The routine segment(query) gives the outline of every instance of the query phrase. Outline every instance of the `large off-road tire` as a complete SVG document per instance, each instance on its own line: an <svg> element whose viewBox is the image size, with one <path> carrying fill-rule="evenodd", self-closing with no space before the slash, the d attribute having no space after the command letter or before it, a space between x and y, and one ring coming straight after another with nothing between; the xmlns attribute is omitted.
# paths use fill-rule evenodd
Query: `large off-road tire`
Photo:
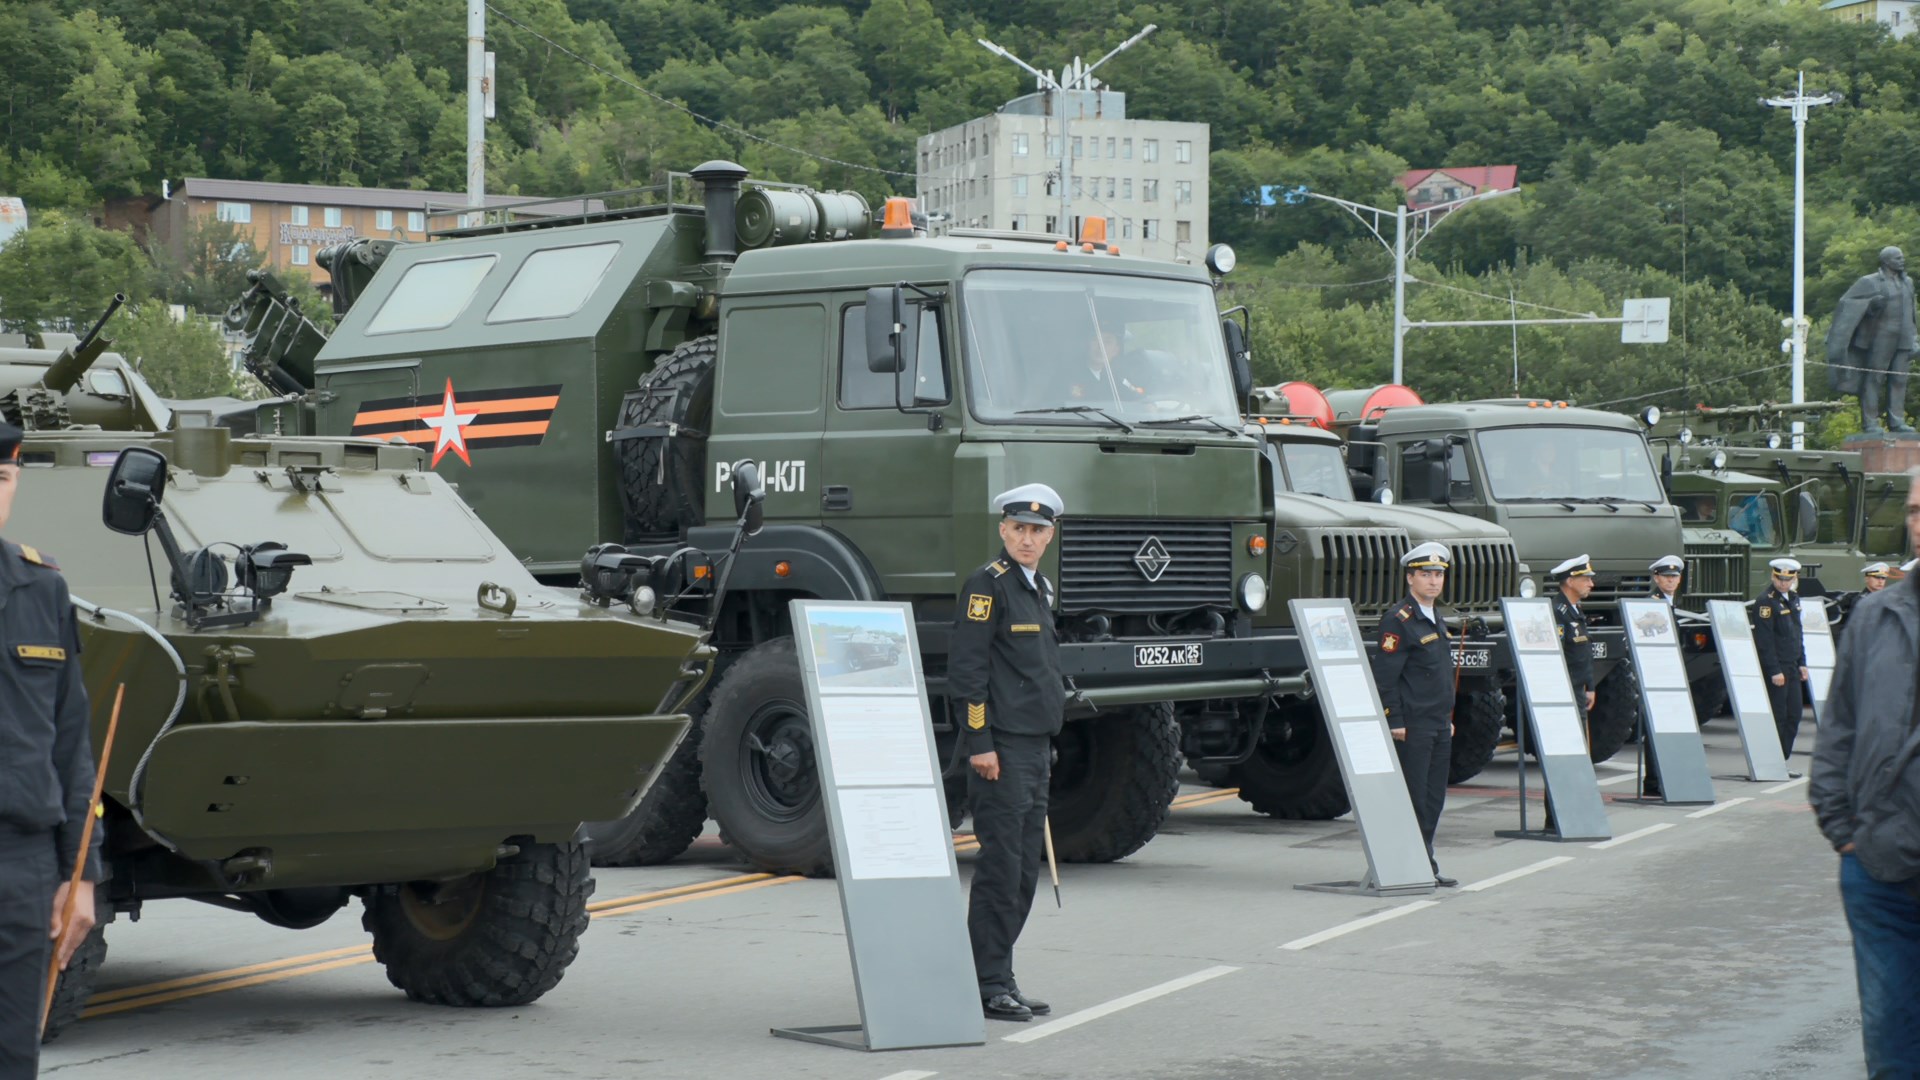
<svg viewBox="0 0 1920 1080"><path fill-rule="evenodd" d="M1709 721L1730 714L1731 701L1724 678L1717 672L1690 682L1689 686L1698 725L1703 726Z"/></svg>
<svg viewBox="0 0 1920 1080"><path fill-rule="evenodd" d="M1449 785L1461 783L1479 774L1493 758L1506 728L1506 697L1497 687L1483 690L1468 690L1457 695L1453 718L1454 728L1451 739L1451 753L1448 776Z"/></svg>
<svg viewBox="0 0 1920 1080"><path fill-rule="evenodd" d="M585 827L592 863L595 867L620 867L664 864L683 854L700 835L707 819L707 803L701 780L702 703L691 707L692 725L634 809L622 819L589 823Z"/></svg>
<svg viewBox="0 0 1920 1080"><path fill-rule="evenodd" d="M578 951L578 938L588 925L587 900L595 887L583 844L528 844L490 870L450 883L410 883L375 886L364 899L363 927L372 934L374 958L384 966L390 982L417 1002L463 1007L524 1005L537 999L557 985Z"/></svg>
<svg viewBox="0 0 1920 1080"><path fill-rule="evenodd" d="M1624 746L1639 724L1641 711L1638 686L1630 664L1622 663L1596 686L1596 699L1588 723L1591 758L1596 763L1609 760Z"/></svg>
<svg viewBox="0 0 1920 1080"><path fill-rule="evenodd" d="M1315 703L1296 698L1278 699L1268 719L1265 734L1249 759L1230 768L1229 782L1238 789L1238 797L1257 812L1281 819L1330 820L1348 812L1351 804L1339 769L1337 754Z"/></svg>
<svg viewBox="0 0 1920 1080"><path fill-rule="evenodd" d="M704 433L711 418L717 338L710 335L682 343L640 380L639 389L659 392L630 394L623 402L616 429L671 423L694 429L698 435L682 435L669 439L654 437L624 439L613 444L620 464L626 539L629 543L664 539L679 540L686 528L704 523L706 451Z"/></svg>
<svg viewBox="0 0 1920 1080"><path fill-rule="evenodd" d="M1170 704L1158 703L1126 709L1067 724L1054 740L1056 755L1050 782L1049 815L1057 858L1071 862L1112 862L1130 855L1150 841L1167 818L1178 788L1181 760L1179 729Z"/></svg>
<svg viewBox="0 0 1920 1080"><path fill-rule="evenodd" d="M76 950L66 970L61 973L56 984L41 1039L42 1043L51 1042L62 1030L78 1020L92 994L107 955L107 944L104 936L106 923L110 918L110 912L102 910L94 929Z"/></svg>
<svg viewBox="0 0 1920 1080"><path fill-rule="evenodd" d="M722 839L757 867L770 872L825 876L833 872L831 838L819 786L810 718L793 639L779 638L759 644L740 656L722 675L708 702L701 748L702 778L710 814L720 826Z"/></svg>

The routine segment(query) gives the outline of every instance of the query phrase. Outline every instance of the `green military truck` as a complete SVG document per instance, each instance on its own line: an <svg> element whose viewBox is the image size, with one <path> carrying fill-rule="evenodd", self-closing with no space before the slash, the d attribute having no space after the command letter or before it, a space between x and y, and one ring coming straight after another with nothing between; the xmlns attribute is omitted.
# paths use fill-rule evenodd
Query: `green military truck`
<svg viewBox="0 0 1920 1080"><path fill-rule="evenodd" d="M1377 391L1346 391L1331 395L1355 475L1355 489L1403 506L1442 508L1498 524L1511 534L1528 572L1519 583L1518 596L1551 593L1545 570L1573 555L1589 553L1598 574L1595 588L1583 606L1593 630L1597 685L1589 732L1594 760L1606 760L1619 750L1638 724L1639 702L1629 668L1620 665L1625 647L1618 616L1618 600L1651 594L1650 563L1664 554L1682 553L1698 570L1690 591L1693 599L1743 599L1747 557L1743 540L1723 533L1688 532L1663 488L1642 424L1631 417L1542 400L1508 399L1447 404L1402 403L1380 409L1364 405ZM1708 642L1689 656L1689 670L1696 682L1708 683L1719 677Z"/></svg>
<svg viewBox="0 0 1920 1080"><path fill-rule="evenodd" d="M266 276L230 312L229 324L249 338L248 365L287 396L258 410L259 430L345 432L417 444L536 574L570 580L582 546L607 540L653 554L725 548L730 460L763 463L766 529L743 548L715 627L722 672L696 707L702 721L635 814L594 828L601 860L658 862L685 849L710 812L735 848L764 868L819 873L831 864L786 606L792 598L912 601L942 750L956 790L965 766L943 702L945 657L958 582L997 552L992 495L1024 481L1047 481L1068 504L1044 568L1055 581L1071 720L1057 743L1052 828L1062 858L1114 860L1145 844L1166 817L1182 755L1214 721L1250 727L1258 703L1306 688L1297 638L1255 632L1254 617L1268 609L1270 502L1262 492L1263 440L1244 429L1240 408L1251 379L1228 353L1207 272L1048 236L964 232L928 239L903 219L874 231L859 197L743 181L744 169L712 162L691 174L702 196L681 198L680 180L573 218L490 219L415 245L363 240L322 253L342 318L330 339L304 320ZM1325 587L1317 551L1290 552L1302 590ZM1344 573L1392 574L1393 552L1361 550ZM1104 358L1111 375L1085 379Z"/></svg>

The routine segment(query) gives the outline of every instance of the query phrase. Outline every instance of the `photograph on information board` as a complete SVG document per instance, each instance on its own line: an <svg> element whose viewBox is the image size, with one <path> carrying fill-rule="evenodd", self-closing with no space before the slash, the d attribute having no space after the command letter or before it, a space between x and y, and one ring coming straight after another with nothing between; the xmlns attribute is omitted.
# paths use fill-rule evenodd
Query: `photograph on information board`
<svg viewBox="0 0 1920 1080"><path fill-rule="evenodd" d="M1670 614L1656 607L1650 607L1633 616L1631 622L1636 642L1664 644L1674 642L1674 629Z"/></svg>
<svg viewBox="0 0 1920 1080"><path fill-rule="evenodd" d="M1306 611L1307 632L1313 643L1317 654L1321 660L1354 659L1359 656L1359 647L1352 634L1350 618L1342 608L1313 608Z"/></svg>
<svg viewBox="0 0 1920 1080"><path fill-rule="evenodd" d="M914 683L904 610L827 607L813 607L808 610L808 632L823 691L863 690L913 690Z"/></svg>
<svg viewBox="0 0 1920 1080"><path fill-rule="evenodd" d="M1515 648L1531 651L1558 651L1561 647L1550 607L1543 605L1528 605L1514 609L1511 639Z"/></svg>

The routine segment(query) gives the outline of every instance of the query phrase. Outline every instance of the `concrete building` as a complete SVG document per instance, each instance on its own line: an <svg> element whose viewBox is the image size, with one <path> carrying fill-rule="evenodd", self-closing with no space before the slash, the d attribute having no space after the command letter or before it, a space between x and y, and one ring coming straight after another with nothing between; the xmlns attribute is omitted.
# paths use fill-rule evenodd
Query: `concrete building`
<svg viewBox="0 0 1920 1080"><path fill-rule="evenodd" d="M233 223L264 259L263 267L279 274L299 273L324 286L330 277L313 259L325 246L363 236L413 241L427 240L429 227L442 230L458 223L448 210L466 205L466 195L457 193L193 178L165 190L161 199L145 203L148 225L157 244L184 244L190 222L209 217ZM487 207L506 207L532 202L527 196L488 196ZM565 205L546 204L541 209L548 213L565 212Z"/></svg>
<svg viewBox="0 0 1920 1080"><path fill-rule="evenodd" d="M1495 190L1509 190L1517 187L1517 165L1500 165L1411 170L1397 178L1397 182L1407 193L1408 209L1416 210Z"/></svg>
<svg viewBox="0 0 1920 1080"><path fill-rule="evenodd" d="M1829 0L1821 6L1831 17L1848 22L1879 22L1887 26L1895 39L1902 39L1913 32L1916 0Z"/></svg>
<svg viewBox="0 0 1920 1080"><path fill-rule="evenodd" d="M1209 124L1127 119L1124 93L1098 89L1057 94L1067 119L1065 145L1051 95L1041 92L1018 98L994 113L919 138L917 146L917 194L921 208L946 228L968 227L1078 235L1080 222L1091 215L1107 218L1109 239L1127 253L1197 262L1207 247ZM1070 153L1070 223L1062 223L1059 181L1063 151Z"/></svg>

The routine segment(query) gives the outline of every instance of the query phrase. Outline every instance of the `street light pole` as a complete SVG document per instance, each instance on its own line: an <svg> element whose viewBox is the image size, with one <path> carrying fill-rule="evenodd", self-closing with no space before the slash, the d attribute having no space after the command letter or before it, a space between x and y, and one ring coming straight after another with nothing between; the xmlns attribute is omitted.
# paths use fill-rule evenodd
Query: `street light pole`
<svg viewBox="0 0 1920 1080"><path fill-rule="evenodd" d="M1809 325L1804 309L1804 185L1805 131L1811 108L1833 102L1837 98L1832 94L1809 96L1806 92L1804 71L1799 73L1797 90L1792 97L1762 98L1759 103L1766 107L1789 109L1796 133L1793 238L1793 312L1788 326L1791 336L1783 344L1792 354L1791 399L1794 404L1804 403L1805 397L1804 375L1806 347ZM1797 449L1804 447L1804 422L1796 418L1792 425L1793 446Z"/></svg>
<svg viewBox="0 0 1920 1080"><path fill-rule="evenodd" d="M468 0L468 33L467 48L468 76L467 127L467 190L468 206L477 209L485 204L484 110L485 106L485 0Z"/></svg>
<svg viewBox="0 0 1920 1080"><path fill-rule="evenodd" d="M1078 239L1071 214L1071 192L1072 150L1068 131L1069 123L1066 91L1075 88L1092 89L1091 73L1109 60L1135 45L1157 29L1157 24L1149 24L1090 65L1080 65L1078 59L1066 69L1066 80L1064 84L1048 73L1040 71L1002 47L985 39L976 39L977 43L992 53L1015 64L1036 78L1038 86L1048 92L1060 122L1061 158L1060 181L1060 229L1065 235Z"/></svg>

